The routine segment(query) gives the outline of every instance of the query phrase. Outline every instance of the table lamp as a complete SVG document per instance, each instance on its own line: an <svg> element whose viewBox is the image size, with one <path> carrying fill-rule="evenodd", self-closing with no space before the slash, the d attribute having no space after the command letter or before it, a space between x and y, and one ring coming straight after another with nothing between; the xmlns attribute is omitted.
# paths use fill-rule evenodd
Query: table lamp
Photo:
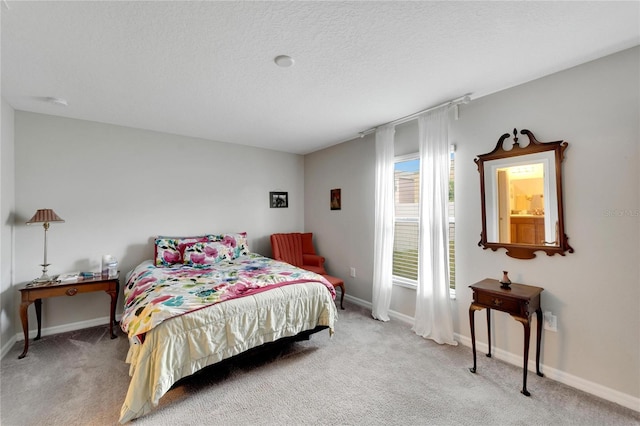
<svg viewBox="0 0 640 426"><path fill-rule="evenodd" d="M31 219L25 223L29 225L36 223L43 223L44 231L44 260L41 266L43 267L42 276L32 281L35 283L41 283L48 282L52 280L47 273L47 268L49 265L47 262L47 232L51 222L66 222L58 216L52 209L38 209Z"/></svg>

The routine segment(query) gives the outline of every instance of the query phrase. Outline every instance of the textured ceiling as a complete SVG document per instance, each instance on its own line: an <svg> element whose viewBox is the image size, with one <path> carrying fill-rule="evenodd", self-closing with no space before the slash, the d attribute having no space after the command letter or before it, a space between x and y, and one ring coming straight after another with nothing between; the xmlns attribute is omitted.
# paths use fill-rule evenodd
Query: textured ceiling
<svg viewBox="0 0 640 426"><path fill-rule="evenodd" d="M640 2L180 2L30 2L3 0L1 38L2 96L16 109L109 123L304 154L350 139L364 130L468 93L474 98L509 87L640 44ZM272 60L283 53L296 59L293 68L278 68ZM68 108L43 101L47 96L67 99Z"/></svg>

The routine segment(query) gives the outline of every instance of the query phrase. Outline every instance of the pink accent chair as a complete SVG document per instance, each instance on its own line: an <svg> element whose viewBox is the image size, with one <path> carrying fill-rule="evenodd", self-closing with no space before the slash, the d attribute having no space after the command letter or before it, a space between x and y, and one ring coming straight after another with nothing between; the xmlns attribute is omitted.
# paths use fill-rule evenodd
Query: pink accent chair
<svg viewBox="0 0 640 426"><path fill-rule="evenodd" d="M325 258L315 253L312 241L312 233L278 233L271 235L270 239L273 253L273 258L316 273L322 275L335 287L341 287L341 292L340 307L344 310L343 303L345 292L344 280L328 275L324 267Z"/></svg>

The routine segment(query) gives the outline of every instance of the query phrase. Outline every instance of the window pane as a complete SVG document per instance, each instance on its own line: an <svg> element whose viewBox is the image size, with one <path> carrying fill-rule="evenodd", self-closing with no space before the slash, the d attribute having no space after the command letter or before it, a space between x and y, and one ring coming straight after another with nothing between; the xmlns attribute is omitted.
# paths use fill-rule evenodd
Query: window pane
<svg viewBox="0 0 640 426"><path fill-rule="evenodd" d="M395 162L395 214L397 218L418 218L419 186L419 159Z"/></svg>
<svg viewBox="0 0 640 426"><path fill-rule="evenodd" d="M412 280L417 280L418 276L418 222L400 222L396 221L395 230L393 264L393 275L398 276Z"/></svg>
<svg viewBox="0 0 640 426"><path fill-rule="evenodd" d="M449 265L450 279L449 284L451 289L455 289L455 222L449 222Z"/></svg>
<svg viewBox="0 0 640 426"><path fill-rule="evenodd" d="M455 158L454 152L450 152L450 164L449 187L449 255L450 289L455 289L455 207L454 174Z"/></svg>
<svg viewBox="0 0 640 426"><path fill-rule="evenodd" d="M418 235L419 225L418 221L419 213L419 158L395 162L395 217L396 215L394 246L393 275L412 280L418 280Z"/></svg>

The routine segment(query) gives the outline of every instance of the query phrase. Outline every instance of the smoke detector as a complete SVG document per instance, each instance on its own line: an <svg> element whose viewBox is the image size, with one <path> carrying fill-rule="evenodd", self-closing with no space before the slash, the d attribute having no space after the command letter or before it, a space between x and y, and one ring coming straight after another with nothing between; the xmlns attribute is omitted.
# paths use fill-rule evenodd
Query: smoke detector
<svg viewBox="0 0 640 426"><path fill-rule="evenodd" d="M274 62L280 67L287 68L287 67L291 67L294 63L294 59L289 56L285 55L280 55L274 58Z"/></svg>

